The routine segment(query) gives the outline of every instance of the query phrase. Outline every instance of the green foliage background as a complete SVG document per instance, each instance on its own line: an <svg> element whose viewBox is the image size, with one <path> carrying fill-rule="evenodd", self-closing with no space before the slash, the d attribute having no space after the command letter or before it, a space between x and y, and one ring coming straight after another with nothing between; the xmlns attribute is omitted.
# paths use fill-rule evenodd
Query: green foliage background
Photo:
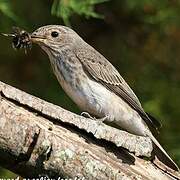
<svg viewBox="0 0 180 180"><path fill-rule="evenodd" d="M76 0L56 0L52 1L36 0L27 1L19 0L0 0L0 32L11 32L12 26L18 26L23 28L30 32L43 25L52 24L65 24L72 27L76 31L90 44L98 50L114 64L134 90L142 102L144 109L154 115L163 125L160 136L160 140L164 147L180 166L180 112L179 108L180 100L180 7L180 0L143 0L139 1L125 0L86 0L82 1ZM55 78L49 65L48 57L39 47L35 46L25 55L23 51L14 51L10 45L11 41L4 37L0 37L0 80L19 88L23 90L75 112L80 113L77 107L63 92ZM2 169L0 172L0 177L13 177L14 175Z"/></svg>

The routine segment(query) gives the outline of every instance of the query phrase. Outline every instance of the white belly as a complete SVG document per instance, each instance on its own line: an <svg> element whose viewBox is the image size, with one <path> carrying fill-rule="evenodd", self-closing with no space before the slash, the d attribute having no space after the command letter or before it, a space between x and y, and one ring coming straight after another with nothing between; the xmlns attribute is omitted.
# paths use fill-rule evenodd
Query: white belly
<svg viewBox="0 0 180 180"><path fill-rule="evenodd" d="M88 112L101 118L102 117L108 116L107 120L116 124L122 128L125 129L130 132L139 135L146 135L145 131L147 131L147 127L146 125L137 112L133 109L124 101L119 97L112 92L107 89L99 83L96 82L87 78L87 80L83 83L79 89L74 88L64 82L64 83L60 82L62 86L65 91L79 107L82 110Z"/></svg>

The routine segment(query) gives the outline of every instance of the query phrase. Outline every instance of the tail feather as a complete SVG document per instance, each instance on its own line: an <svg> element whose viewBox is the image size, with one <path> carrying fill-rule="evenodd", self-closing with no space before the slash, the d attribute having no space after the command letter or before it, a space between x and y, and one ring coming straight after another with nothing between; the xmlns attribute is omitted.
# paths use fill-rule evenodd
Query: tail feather
<svg viewBox="0 0 180 180"><path fill-rule="evenodd" d="M148 135L151 139L157 148L155 148L155 152L156 150L155 154L160 161L172 169L176 171L179 171L179 167L177 165L171 158L167 153L156 139L150 132Z"/></svg>

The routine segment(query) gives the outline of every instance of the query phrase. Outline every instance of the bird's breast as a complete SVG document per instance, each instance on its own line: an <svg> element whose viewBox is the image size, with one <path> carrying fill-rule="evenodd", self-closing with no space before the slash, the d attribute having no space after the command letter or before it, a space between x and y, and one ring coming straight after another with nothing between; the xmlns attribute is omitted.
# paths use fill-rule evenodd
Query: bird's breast
<svg viewBox="0 0 180 180"><path fill-rule="evenodd" d="M100 83L90 78L84 71L80 63L72 64L66 61L59 61L54 64L51 63L53 67L54 72L59 82L64 90L73 101L78 105L80 109L89 113L97 116L101 118L107 116L109 121L114 122L121 127L139 135L143 134L146 129L142 120L137 112L133 109L120 97L105 87Z"/></svg>

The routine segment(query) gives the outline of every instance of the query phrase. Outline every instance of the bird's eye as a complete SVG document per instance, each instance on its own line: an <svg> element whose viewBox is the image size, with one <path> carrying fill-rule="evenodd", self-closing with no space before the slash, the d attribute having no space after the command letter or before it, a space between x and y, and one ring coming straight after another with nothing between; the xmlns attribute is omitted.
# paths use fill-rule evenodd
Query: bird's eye
<svg viewBox="0 0 180 180"><path fill-rule="evenodd" d="M56 37L58 37L59 33L56 31L52 31L51 34L51 36L55 38Z"/></svg>

